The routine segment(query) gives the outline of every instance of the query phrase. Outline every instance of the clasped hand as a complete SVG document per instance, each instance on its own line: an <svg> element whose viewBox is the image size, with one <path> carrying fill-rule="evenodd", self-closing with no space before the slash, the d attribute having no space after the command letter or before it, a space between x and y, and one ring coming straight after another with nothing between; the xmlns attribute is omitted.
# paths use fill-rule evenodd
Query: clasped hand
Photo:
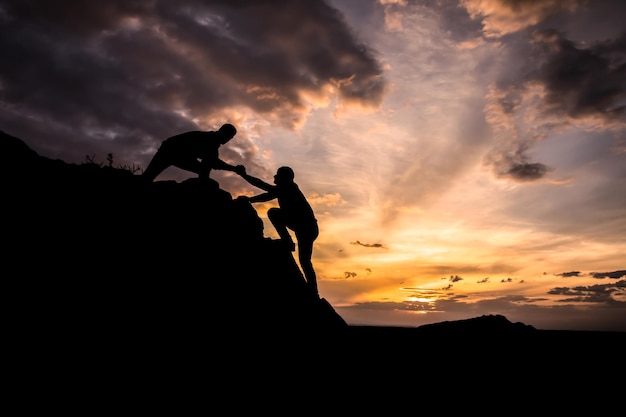
<svg viewBox="0 0 626 417"><path fill-rule="evenodd" d="M246 169L244 165L237 165L235 168L234 172L241 176L245 175L246 173Z"/></svg>

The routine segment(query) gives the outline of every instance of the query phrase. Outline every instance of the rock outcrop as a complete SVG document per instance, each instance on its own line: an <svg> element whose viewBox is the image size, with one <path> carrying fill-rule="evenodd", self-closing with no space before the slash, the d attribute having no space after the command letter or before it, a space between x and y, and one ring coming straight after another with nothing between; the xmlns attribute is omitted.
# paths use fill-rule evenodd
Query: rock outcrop
<svg viewBox="0 0 626 417"><path fill-rule="evenodd" d="M147 183L130 171L92 163L71 164L39 155L19 139L1 132L0 141L3 156L2 177L4 185L4 235L6 251L5 278L15 285L15 316L31 324L55 333L76 334L87 332L136 338L147 337L196 337L209 334L232 337L243 331L249 334L281 334L338 331L348 326L325 299L312 298L307 291L304 278L291 252L281 246L279 241L264 238L263 222L249 203L234 199L213 180L160 181Z"/></svg>

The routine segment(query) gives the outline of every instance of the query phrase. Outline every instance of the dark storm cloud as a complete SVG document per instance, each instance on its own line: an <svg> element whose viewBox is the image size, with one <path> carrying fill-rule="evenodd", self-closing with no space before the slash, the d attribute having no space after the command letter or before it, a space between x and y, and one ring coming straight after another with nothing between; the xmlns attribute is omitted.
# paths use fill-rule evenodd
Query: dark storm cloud
<svg viewBox="0 0 626 417"><path fill-rule="evenodd" d="M366 247L377 248L384 248L386 247L382 244L378 243L371 243L373 244L367 243L363 243L357 240L358 241L350 242L350 244L355 245Z"/></svg>
<svg viewBox="0 0 626 417"><path fill-rule="evenodd" d="M514 140L510 140L502 144L488 154L486 159L493 167L495 175L500 178L508 178L520 182L528 182L538 180L551 170L548 166L537 162L530 162L527 152L532 142L526 140L521 137L519 137Z"/></svg>
<svg viewBox="0 0 626 417"><path fill-rule="evenodd" d="M626 287L626 280L622 280L613 283L588 286L564 287L557 287L550 290L547 294L558 295L563 295L568 297L557 301L564 302L580 302L611 303L626 304L626 302L613 299L613 295L622 293Z"/></svg>
<svg viewBox="0 0 626 417"><path fill-rule="evenodd" d="M557 274L556 274L557 276L566 277L577 277L581 276L581 272L579 271L572 271L568 272L565 272Z"/></svg>
<svg viewBox="0 0 626 417"><path fill-rule="evenodd" d="M618 119L626 114L626 46L626 31L617 38L590 45L577 44L566 38L564 34L554 30L547 30L535 33L533 40L536 56L532 58L543 64L529 74L526 82L539 82L545 87L547 94L544 99L547 111L575 119L587 116L597 117L607 122Z"/></svg>
<svg viewBox="0 0 626 417"><path fill-rule="evenodd" d="M458 282L462 280L463 280L463 278L457 275L452 275L448 278L450 282Z"/></svg>
<svg viewBox="0 0 626 417"><path fill-rule="evenodd" d="M548 172L549 168L543 164L539 163L532 163L524 162L522 163L512 163L507 172L508 176L517 180L522 181L532 181L541 178Z"/></svg>
<svg viewBox="0 0 626 417"><path fill-rule="evenodd" d="M618 271L606 272L595 272L591 273L591 277L599 279L608 278L618 279L622 277L626 276L626 270L616 270Z"/></svg>
<svg viewBox="0 0 626 417"><path fill-rule="evenodd" d="M180 131L197 128L197 124L218 124L215 114L235 114L246 108L261 114L274 113L274 119L289 129L302 120L308 109L301 92L319 96L327 85L334 85L341 101L371 106L379 105L386 89L381 67L373 52L355 38L339 12L322 1L275 0L259 2L255 0L201 1L128 1L87 2L66 0L30 1L0 0L0 47L5 58L0 63L0 126L8 133L27 139L36 138L43 153L74 161L81 158L83 153L123 154L129 162L137 161L146 147Z"/></svg>
<svg viewBox="0 0 626 417"><path fill-rule="evenodd" d="M543 178L551 169L542 163L530 160L528 152L533 144L549 136L553 129L568 125L577 125L596 130L623 130L626 113L626 32L615 38L593 43L577 43L568 39L564 33L551 29L533 31L526 46L517 51L526 63L519 70L518 76L506 75L506 81L502 80L497 87L491 118L503 126L508 126L508 138L503 138L501 143L487 155L486 162L492 165L497 176L518 181L533 181ZM538 103L530 104L524 97L531 95L531 89L541 88L541 94L532 93L536 97L542 97ZM526 129L519 127L519 120L534 120L534 127Z"/></svg>

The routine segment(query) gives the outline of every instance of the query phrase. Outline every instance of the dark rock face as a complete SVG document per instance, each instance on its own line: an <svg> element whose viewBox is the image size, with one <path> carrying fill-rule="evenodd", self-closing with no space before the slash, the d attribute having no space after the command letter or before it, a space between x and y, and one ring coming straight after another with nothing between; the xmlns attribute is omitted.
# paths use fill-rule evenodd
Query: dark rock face
<svg viewBox="0 0 626 417"><path fill-rule="evenodd" d="M313 301L306 291L306 283L291 253L263 236L263 223L251 205L235 200L213 181L157 182L147 184L129 171L91 164L73 165L39 156L19 139L0 133L0 154L5 158L0 170L3 188L3 266L7 358L17 365L19 376L45 388L53 397L77 399L102 394L92 404L108 404L116 393L128 392L134 399L141 388L151 392L150 401L161 408L160 396L170 398L173 391L195 392L209 384L238 390L242 383L257 391L268 387L271 395L286 399L285 392L303 391L311 401L313 380L333 386L336 392L324 391L335 400L340 381L346 388L344 398L356 399L385 398L385 408L403 398L430 398L430 394L445 392L452 386L485 388L495 384L507 388L523 375L536 374L551 388L556 383L574 381L580 386L580 367L573 358L600 357L624 347L624 335L540 331L497 315L409 328L349 326L324 299ZM407 393L399 396L398 387L406 387ZM21 389L19 379L8 378ZM229 391L227 406L233 405ZM593 380L601 380L594 370ZM564 351L571 359L562 360Z"/></svg>
<svg viewBox="0 0 626 417"><path fill-rule="evenodd" d="M275 241L263 238L263 222L249 203L234 199L213 180L190 179L184 182L162 181L147 183L129 171L90 163L78 165L39 156L19 139L2 133L0 139L2 153L8 162L2 168L6 206L4 217L8 278L20 288L16 293L20 317L45 328L68 333L102 332L136 338L176 333L180 338L215 333L231 336L243 330L249 334L333 331L347 327L345 322L324 299L312 299L306 290L305 280L292 254Z"/></svg>

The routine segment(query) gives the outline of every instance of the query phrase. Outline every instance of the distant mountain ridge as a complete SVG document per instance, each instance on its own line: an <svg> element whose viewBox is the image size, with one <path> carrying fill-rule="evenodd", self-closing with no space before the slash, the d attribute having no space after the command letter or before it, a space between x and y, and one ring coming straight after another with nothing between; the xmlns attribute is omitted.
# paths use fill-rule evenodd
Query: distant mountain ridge
<svg viewBox="0 0 626 417"><path fill-rule="evenodd" d="M468 319L453 321L447 321L418 326L422 332L435 332L439 331L480 333L489 332L507 333L520 332L533 332L537 330L534 327L520 322L511 322L505 316L497 314L485 315L478 317Z"/></svg>

